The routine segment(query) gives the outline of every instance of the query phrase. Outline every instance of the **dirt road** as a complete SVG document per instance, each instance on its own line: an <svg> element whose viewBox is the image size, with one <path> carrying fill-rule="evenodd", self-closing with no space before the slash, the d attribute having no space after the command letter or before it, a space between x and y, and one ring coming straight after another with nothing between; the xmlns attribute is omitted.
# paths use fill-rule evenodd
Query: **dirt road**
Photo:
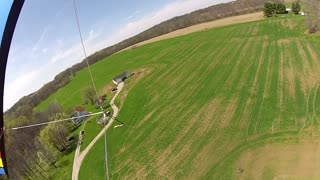
<svg viewBox="0 0 320 180"><path fill-rule="evenodd" d="M73 166L72 176L72 180L78 180L78 176L82 162L85 157L89 151L98 140L112 124L114 120L114 118L111 118L110 120L103 130L101 130L99 134L95 137L87 147L81 152L80 151L81 144L79 143L78 142L77 148L75 154ZM118 90L117 92L111 101L110 104L113 109L114 113L113 112L113 117L117 117L119 111L118 107L114 104L114 102L116 98L121 91L124 85L123 81L122 83L119 84L117 88Z"/></svg>

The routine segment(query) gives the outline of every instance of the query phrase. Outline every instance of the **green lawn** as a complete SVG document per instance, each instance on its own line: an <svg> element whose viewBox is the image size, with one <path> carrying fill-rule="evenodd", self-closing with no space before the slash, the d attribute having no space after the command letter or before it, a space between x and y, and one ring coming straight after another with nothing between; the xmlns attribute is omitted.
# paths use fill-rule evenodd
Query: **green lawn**
<svg viewBox="0 0 320 180"><path fill-rule="evenodd" d="M303 16L286 16L254 22L223 27L149 44L136 49L114 55L91 66L97 87L101 89L116 75L126 70L151 69L128 93L118 118L126 122L126 127L108 131L108 144L111 179L229 179L235 176L233 166L242 152L254 147L270 143L283 141L296 143L301 135L307 132L318 133L319 129L320 95L319 85L320 79L320 60L319 35L304 35L306 29ZM87 70L81 70L66 87L61 89L39 106L38 110L44 109L50 101L57 100L64 107L77 105L81 101L80 90L90 84ZM104 179L104 153L103 138L101 138L85 158L80 171L80 179ZM264 176L268 177L273 176L274 171L267 169Z"/></svg>
<svg viewBox="0 0 320 180"><path fill-rule="evenodd" d="M94 116L88 119L84 128L85 132L83 136L82 144L81 147L81 151L85 149L95 137L103 128L103 126L98 124L96 121L99 117L100 116Z"/></svg>

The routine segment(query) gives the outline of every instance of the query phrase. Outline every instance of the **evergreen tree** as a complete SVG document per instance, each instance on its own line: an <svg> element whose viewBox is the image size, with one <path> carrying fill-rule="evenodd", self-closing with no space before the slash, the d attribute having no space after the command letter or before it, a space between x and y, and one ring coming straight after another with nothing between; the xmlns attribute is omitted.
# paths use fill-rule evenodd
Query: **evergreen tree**
<svg viewBox="0 0 320 180"><path fill-rule="evenodd" d="M301 9L300 4L297 2L293 3L292 4L292 12L295 14L299 14L299 13Z"/></svg>
<svg viewBox="0 0 320 180"><path fill-rule="evenodd" d="M272 17L274 13L274 5L271 3L267 2L266 4L265 2L264 9L264 16L267 17Z"/></svg>
<svg viewBox="0 0 320 180"><path fill-rule="evenodd" d="M276 13L279 14L285 14L286 12L286 7L283 3L280 3L276 4Z"/></svg>
<svg viewBox="0 0 320 180"><path fill-rule="evenodd" d="M267 2L266 4L265 2L264 9L264 14L266 17L270 17L275 16L278 14L285 14L286 12L286 6L282 3L273 3Z"/></svg>

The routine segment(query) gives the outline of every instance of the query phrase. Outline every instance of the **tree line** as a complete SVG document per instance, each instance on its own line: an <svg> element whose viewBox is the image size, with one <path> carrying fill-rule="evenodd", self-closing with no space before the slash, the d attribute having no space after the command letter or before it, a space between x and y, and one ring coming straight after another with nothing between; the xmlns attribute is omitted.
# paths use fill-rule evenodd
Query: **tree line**
<svg viewBox="0 0 320 180"><path fill-rule="evenodd" d="M305 10L306 18L306 24L308 29L308 33L313 34L311 33L316 33L320 31L320 1L318 0L302 0L301 2L305 4L306 6ZM288 13L285 11L286 7L283 3L279 2L266 2L263 9L265 17L270 17L277 16L277 14L283 14ZM291 8L293 14L299 14L301 11L301 7L299 2L293 2Z"/></svg>
<svg viewBox="0 0 320 180"><path fill-rule="evenodd" d="M266 2L264 5L264 10L263 8L264 16L266 17L270 17L277 16L279 14L286 14L289 12L285 9L287 9L284 3L278 2ZM292 9L293 14L299 14L299 13L301 9L299 2L296 2L292 3Z"/></svg>
<svg viewBox="0 0 320 180"><path fill-rule="evenodd" d="M264 16L269 17L276 16L278 14L285 14L286 12L286 6L282 3L275 3L267 2L266 4L265 2L264 9Z"/></svg>
<svg viewBox="0 0 320 180"><path fill-rule="evenodd" d="M72 109L64 111L57 102L52 102L44 112L33 112L26 116L20 116L13 119L9 119L8 116L4 116L5 125L6 131L5 130L6 149L6 153L8 164L10 179L49 179L47 171L58 166L54 163L62 156L69 151L74 149L76 141L69 142L67 138L74 127L72 123L70 122L51 124L47 126L41 126L17 130L10 130L10 128L20 126L29 125L29 124L45 122L63 118L70 117L70 115L73 111Z"/></svg>
<svg viewBox="0 0 320 180"><path fill-rule="evenodd" d="M46 179L50 178L48 172L54 168L58 168L56 162L64 155L71 152L76 148L76 144L78 140L78 136L70 136L71 132L78 128L70 121L50 124L46 126L42 126L17 130L10 130L10 128L62 119L72 117L75 111L85 111L86 109L83 105L96 107L98 109L97 104L102 105L106 110L109 106L106 102L106 95L102 95L97 98L93 87L87 87L82 90L81 94L82 100L82 104L72 108L62 108L58 102L51 102L45 111L39 112L31 110L31 112L23 115L15 116L10 117L6 115L4 117L6 132L5 130L6 144L6 151L9 171L11 179Z"/></svg>

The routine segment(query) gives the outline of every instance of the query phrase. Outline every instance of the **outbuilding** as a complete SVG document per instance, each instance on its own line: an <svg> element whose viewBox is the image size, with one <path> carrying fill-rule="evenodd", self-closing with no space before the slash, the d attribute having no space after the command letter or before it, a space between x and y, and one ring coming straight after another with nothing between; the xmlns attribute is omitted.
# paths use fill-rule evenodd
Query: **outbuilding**
<svg viewBox="0 0 320 180"><path fill-rule="evenodd" d="M120 84L120 83L125 81L125 80L133 75L133 73L129 72L125 71L127 72L124 72L120 75L119 75L114 78L113 79L113 83L117 85Z"/></svg>
<svg viewBox="0 0 320 180"><path fill-rule="evenodd" d="M289 13L293 10L291 8L286 8L286 13Z"/></svg>

